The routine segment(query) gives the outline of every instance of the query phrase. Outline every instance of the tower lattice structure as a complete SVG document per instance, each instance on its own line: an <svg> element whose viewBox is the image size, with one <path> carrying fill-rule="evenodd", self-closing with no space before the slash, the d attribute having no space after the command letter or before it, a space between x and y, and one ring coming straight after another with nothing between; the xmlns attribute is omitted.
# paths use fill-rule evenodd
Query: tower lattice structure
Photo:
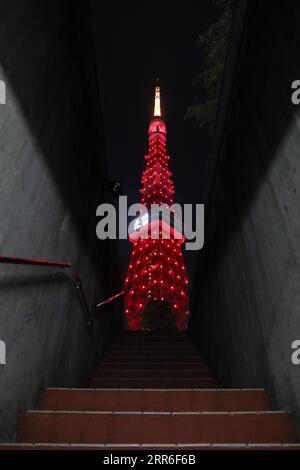
<svg viewBox="0 0 300 470"><path fill-rule="evenodd" d="M164 303L172 313L178 330L185 330L189 313L188 306L188 282L181 247L185 237L176 229L174 222L174 212L172 208L174 192L174 185L169 167L169 157L166 151L166 137L167 133L165 123L161 116L160 95L160 87L155 87L155 95L154 116L150 123L148 132L149 140L149 150L146 156L146 168L142 175L141 202L149 212L141 215L134 223L135 229L129 236L133 246L130 262L125 282L125 313L130 329L142 329L143 312L149 303ZM170 223L165 222L163 217L154 219L149 214L153 204L170 212Z"/></svg>

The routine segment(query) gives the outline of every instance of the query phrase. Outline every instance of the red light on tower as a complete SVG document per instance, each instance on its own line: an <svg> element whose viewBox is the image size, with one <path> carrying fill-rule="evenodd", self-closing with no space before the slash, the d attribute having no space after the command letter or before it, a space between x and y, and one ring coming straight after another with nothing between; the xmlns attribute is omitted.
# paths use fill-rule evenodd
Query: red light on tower
<svg viewBox="0 0 300 470"><path fill-rule="evenodd" d="M125 313L130 329L142 329L143 311L149 301L162 302L169 305L175 320L178 330L185 330L188 316L188 282L185 270L180 246L184 240L174 222L171 226L157 218L150 219L148 214L142 214L134 222L134 231L130 235L130 239L134 245L126 278L125 307ZM142 175L141 203L149 209L152 204L167 207L173 205L174 186L171 173L168 167L169 157L166 153L166 137L167 133L165 123L161 116L160 95L160 87L156 86L155 93L154 116L150 123L148 132L149 140L149 151L145 158L146 162L146 168ZM149 239L140 236L146 232L150 234L151 229L156 236L149 244ZM171 241L166 240L166 232Z"/></svg>

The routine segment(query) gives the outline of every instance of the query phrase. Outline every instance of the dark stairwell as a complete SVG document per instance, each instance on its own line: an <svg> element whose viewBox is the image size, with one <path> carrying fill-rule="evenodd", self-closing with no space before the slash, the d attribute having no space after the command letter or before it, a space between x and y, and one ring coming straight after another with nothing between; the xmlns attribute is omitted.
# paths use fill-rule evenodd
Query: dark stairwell
<svg viewBox="0 0 300 470"><path fill-rule="evenodd" d="M298 311L297 282L299 278L298 155L299 138L297 109L290 102L290 86L299 71L297 20L300 12L293 1L276 6L273 1L240 1L236 4L211 158L211 188L207 214L205 249L201 252L192 291L193 309L188 335L174 332L121 333L111 342L120 325L120 308L110 306L96 322L92 340L83 322L82 313L71 293L69 281L59 281L43 269L1 265L1 339L7 340L9 368L0 369L2 441L18 439L16 444L3 444L2 448L86 448L146 447L165 448L170 447L212 449L228 446L255 448L297 448L295 426L299 421L299 371L290 361L291 341L300 337ZM108 246L95 246L94 227L94 206L108 198L103 189L106 173L92 43L83 19L87 20L85 8L76 3L77 10L64 3L30 1L14 15L8 5L5 11L5 22L0 30L1 64L15 102L1 114L1 129L12 122L17 136L12 147L3 141L11 155L10 165L5 166L7 183L1 216L6 225L1 242L1 253L21 256L29 246L34 248L26 256L72 261L74 265L71 276L79 270L91 301L116 293L118 284L116 265ZM23 24L24 35L8 55L11 33ZM27 212L27 222L16 220L16 210ZM22 176L18 181L10 175L16 167ZM46 94L50 80L52 85L53 97ZM56 215L47 223L49 210ZM38 30L40 22L44 23L43 34ZM16 433L18 412L22 415ZM26 29L27 15L33 20ZM18 210L12 203L17 194Z"/></svg>

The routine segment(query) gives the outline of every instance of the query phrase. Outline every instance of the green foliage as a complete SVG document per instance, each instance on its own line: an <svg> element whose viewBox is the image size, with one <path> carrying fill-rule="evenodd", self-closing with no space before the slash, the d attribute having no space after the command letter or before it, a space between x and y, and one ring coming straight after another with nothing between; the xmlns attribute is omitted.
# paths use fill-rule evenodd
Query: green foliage
<svg viewBox="0 0 300 470"><path fill-rule="evenodd" d="M216 22L212 24L208 30L204 34L200 36L197 43L201 49L204 60L204 67L200 74L195 77L193 84L198 90L203 98L187 108L186 118L193 118L197 120L201 127L212 127L216 116L222 77L224 66L227 45L231 21L233 0L211 0L214 5L219 12L219 16Z"/></svg>

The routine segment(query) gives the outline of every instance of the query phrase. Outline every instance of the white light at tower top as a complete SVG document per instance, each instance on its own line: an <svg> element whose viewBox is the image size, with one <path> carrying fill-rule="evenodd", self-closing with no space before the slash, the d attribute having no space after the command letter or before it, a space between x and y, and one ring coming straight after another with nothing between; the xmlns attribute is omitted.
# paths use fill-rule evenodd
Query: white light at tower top
<svg viewBox="0 0 300 470"><path fill-rule="evenodd" d="M160 87L158 86L156 87L155 88L155 98L154 113L154 117L159 116L161 116L160 96Z"/></svg>

